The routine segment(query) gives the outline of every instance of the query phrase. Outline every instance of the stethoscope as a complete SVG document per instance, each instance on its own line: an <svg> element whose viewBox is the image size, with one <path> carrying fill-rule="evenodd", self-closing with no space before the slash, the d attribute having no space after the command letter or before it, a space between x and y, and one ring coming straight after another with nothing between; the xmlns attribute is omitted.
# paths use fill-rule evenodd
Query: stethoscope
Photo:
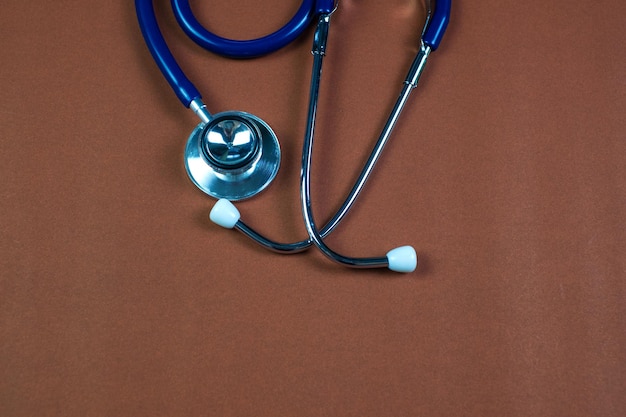
<svg viewBox="0 0 626 417"><path fill-rule="evenodd" d="M295 253L303 251L314 245L333 261L353 268L376 268L385 267L398 272L412 272L417 267L417 254L411 246L403 246L393 249L381 257L356 258L341 255L327 246L324 240L344 218L353 205L369 177L384 148L412 90L416 87L430 53L438 48L449 20L451 0L437 0L433 11L428 2L428 12L420 40L419 50L410 68L398 98L376 143L356 182L340 208L326 225L320 229L313 218L310 194L310 176L317 106L323 59L325 54L331 17L337 8L337 0L304 0L295 15L284 27L273 33L259 39L244 41L229 40L215 35L205 29L195 18L187 0L171 0L175 17L186 34L205 49L224 56L236 58L252 58L278 50L298 37L313 20L318 19L312 47L313 61L306 129L304 139L300 180L302 214L309 237L305 240L293 243L279 243L264 237L242 221L239 212L232 202L252 197L267 187L277 174L281 157L277 137L268 124L254 115L239 111L231 111L214 114L209 113L198 91L184 74L169 50L157 24L152 0L136 0L135 4L141 30L152 56L182 104L194 111L201 121L190 135L185 150L185 167L192 182L205 193L218 199L210 214L210 220L224 228L234 228L266 248L279 253Z"/></svg>

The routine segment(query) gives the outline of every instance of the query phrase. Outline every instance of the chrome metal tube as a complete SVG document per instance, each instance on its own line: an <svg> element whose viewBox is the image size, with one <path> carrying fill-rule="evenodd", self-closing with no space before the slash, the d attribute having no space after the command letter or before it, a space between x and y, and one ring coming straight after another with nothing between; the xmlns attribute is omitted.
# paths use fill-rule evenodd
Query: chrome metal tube
<svg viewBox="0 0 626 417"><path fill-rule="evenodd" d="M410 68L405 80L403 87L380 135L370 155L354 185L341 206L333 216L318 233L322 239L329 235L343 219L352 207L367 181L380 157L381 153L388 141L399 117L407 102L412 90L416 87L430 51L429 47L422 45ZM314 244L311 238L293 243L280 243L263 236L240 220L235 227L254 241L272 251L288 254L302 252Z"/></svg>
<svg viewBox="0 0 626 417"><path fill-rule="evenodd" d="M316 36L313 50L314 58L311 81L307 122L303 147L301 178L301 205L306 229L313 243L330 259L336 262L350 267L365 268L388 267L389 263L386 257L357 258L344 256L334 251L326 245L315 223L312 212L310 190L310 181L316 117L323 60L330 17L329 15L322 15L319 20L317 34L320 39Z"/></svg>
<svg viewBox="0 0 626 417"><path fill-rule="evenodd" d="M401 113L405 106L412 91L417 85L420 76L430 52L430 48L422 44L420 50L415 58L405 79L404 85L379 137L353 187L340 208L323 229L329 231L333 230L350 210L366 183L380 157L385 146L389 140ZM324 238L328 232L321 234Z"/></svg>
<svg viewBox="0 0 626 417"><path fill-rule="evenodd" d="M206 107L205 103L199 98L195 98L197 99L192 100L189 106L190 109L200 118L203 123L207 123L212 120L212 116Z"/></svg>
<svg viewBox="0 0 626 417"><path fill-rule="evenodd" d="M330 220L317 233L317 240L321 241L332 232L345 217L356 201L360 193L364 187L390 138L397 121L407 102L411 92L417 85L431 50L432 49L420 41L420 48L410 67L399 95L381 133L355 183L340 207ZM307 125L306 135L308 138L314 125L314 116L317 106L317 101L323 56L326 51L326 42L328 33L330 16L325 14L320 20L314 36L314 41L312 51L314 58L311 86L311 93L309 111L309 119L313 111L313 117L311 126ZM265 237L239 219L235 228L251 239L267 249L284 254L298 253L306 250L314 244L313 237L293 243L280 243ZM375 258L375 263L385 266L386 259L380 258Z"/></svg>
<svg viewBox="0 0 626 417"><path fill-rule="evenodd" d="M239 219L233 227L260 245L272 251L283 254L295 254L306 250L312 246L312 241L309 239L293 243L282 243L276 242L262 235L240 220Z"/></svg>

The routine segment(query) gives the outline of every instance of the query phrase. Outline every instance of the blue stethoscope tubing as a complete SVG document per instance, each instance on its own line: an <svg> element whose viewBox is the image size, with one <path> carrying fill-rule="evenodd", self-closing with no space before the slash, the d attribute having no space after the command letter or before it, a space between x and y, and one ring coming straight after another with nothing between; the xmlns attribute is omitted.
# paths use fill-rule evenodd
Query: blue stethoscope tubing
<svg viewBox="0 0 626 417"><path fill-rule="evenodd" d="M451 0L438 0L432 10L428 1L428 15L420 40L420 48L405 80L403 88L380 136L357 181L339 210L323 228L318 229L312 216L310 197L310 172L317 104L323 57L326 52L326 42L330 18L337 6L337 0L304 0L293 18L279 30L262 38L242 41L223 38L209 32L194 18L188 0L170 0L177 21L187 35L203 48L226 57L237 58L250 58L270 53L283 47L297 38L313 20L318 19L312 50L314 59L301 173L301 204L309 239L293 243L279 243L266 238L241 221L239 213L230 201L220 198L211 212L211 220L224 227L237 229L264 247L279 253L296 253L306 249L314 244L328 257L338 263L357 268L372 268L385 267L398 272L412 272L417 264L417 257L414 249L408 245L390 250L385 257L355 258L342 256L328 247L323 240L345 216L361 191L379 157L412 90L416 87L430 52L438 48L449 21ZM192 109L202 120L190 138L186 155L198 134L203 127L209 132L221 121L234 116L231 111L212 117L202 102L200 93L185 75L173 57L159 29L153 7L153 0L135 0L136 8L141 30L149 49L159 68L183 105ZM235 112L237 118L250 121L250 117L265 126L262 121L254 116L240 112ZM194 182L207 194L218 196L198 183L187 166ZM267 125L267 133L275 136ZM276 160L276 170L280 160ZM191 157L196 158L194 150Z"/></svg>
<svg viewBox="0 0 626 417"><path fill-rule="evenodd" d="M214 53L233 58L250 58L271 53L285 46L297 38L311 23L317 15L332 12L335 0L304 0L295 15L285 26L273 33L261 38L250 40L232 40L220 37L206 30L194 17L188 0L171 0L172 9L179 24L188 36L201 46ZM201 98L201 94L184 73L171 53L159 28L154 11L153 0L136 0L135 5L140 28L146 43L157 65L178 98L185 107L189 107L192 101ZM423 38L423 42L433 50L438 48L449 21L451 0L438 0Z"/></svg>

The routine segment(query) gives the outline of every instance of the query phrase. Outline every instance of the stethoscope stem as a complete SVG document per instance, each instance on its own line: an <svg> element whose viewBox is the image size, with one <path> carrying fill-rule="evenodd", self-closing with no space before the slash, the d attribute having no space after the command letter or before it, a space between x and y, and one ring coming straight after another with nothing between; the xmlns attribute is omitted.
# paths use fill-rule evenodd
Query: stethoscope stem
<svg viewBox="0 0 626 417"><path fill-rule="evenodd" d="M190 102L189 108L200 118L201 122L205 123L209 123L213 118L213 117L202 100L201 98L196 98Z"/></svg>

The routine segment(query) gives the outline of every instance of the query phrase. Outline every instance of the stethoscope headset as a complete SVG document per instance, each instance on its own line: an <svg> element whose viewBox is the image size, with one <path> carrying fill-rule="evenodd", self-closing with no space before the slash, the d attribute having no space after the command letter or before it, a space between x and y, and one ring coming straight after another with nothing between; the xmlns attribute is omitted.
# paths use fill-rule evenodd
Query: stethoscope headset
<svg viewBox="0 0 626 417"><path fill-rule="evenodd" d="M152 0L135 0L136 10L142 33L149 49L159 68L183 105L194 111L201 121L189 136L185 151L185 167L192 182L205 193L218 199L210 214L210 219L220 226L236 229L266 248L279 253L295 253L303 251L314 245L333 261L353 268L374 268L385 267L398 272L412 272L417 267L417 254L411 246L402 246L391 250L383 257L354 258L341 255L329 248L324 241L350 210L368 179L412 91L417 85L429 55L439 46L449 20L451 0L437 0L432 10L429 1L427 18L422 33L418 52L409 70L398 98L376 143L356 182L340 208L326 225L319 229L313 218L310 195L310 176L317 105L323 59L325 54L330 20L337 7L338 0L304 0L293 18L281 29L262 38L246 41L230 40L214 35L203 27L194 16L188 0L171 0L174 15L185 33L200 46L214 53L233 58L252 58L276 51L296 39L313 20L317 19L312 50L313 62L307 119L303 149L300 182L302 214L309 237L305 240L293 243L278 243L259 234L240 219L240 213L231 202L252 197L268 186L276 175L280 164L280 149L276 135L267 123L252 114L239 111L231 111L214 114L209 113L198 91L184 74L169 50L157 24Z"/></svg>

